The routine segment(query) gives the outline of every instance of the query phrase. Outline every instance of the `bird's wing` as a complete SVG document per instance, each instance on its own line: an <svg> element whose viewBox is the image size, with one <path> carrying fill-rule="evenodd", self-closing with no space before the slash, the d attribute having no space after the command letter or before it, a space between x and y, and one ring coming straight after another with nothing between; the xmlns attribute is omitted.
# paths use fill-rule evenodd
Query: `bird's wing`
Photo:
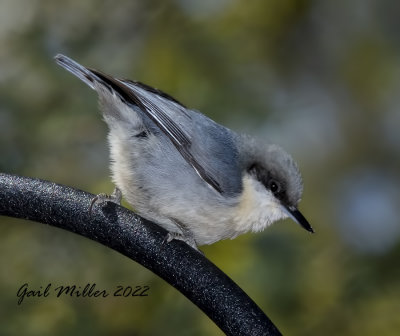
<svg viewBox="0 0 400 336"><path fill-rule="evenodd" d="M241 175L236 166L236 148L227 134L227 129L220 127L209 119L188 109L172 97L159 90L138 82L118 79L96 70L87 68L83 66L66 56L60 54L55 57L57 63L86 83L90 87L95 90L99 83L118 95L123 102L138 108L154 123L156 127L168 137L182 156L205 182L219 193L235 194L241 189ZM202 127L201 131L197 130L200 123ZM197 121L191 120L194 117Z"/></svg>
<svg viewBox="0 0 400 336"><path fill-rule="evenodd" d="M175 99L161 91L138 82L117 79L93 69L88 69L112 89L127 103L136 106L153 121L156 126L168 137L182 156L191 166L204 181L219 193L223 192L220 184L212 172L205 167L194 154L191 149L192 145L191 138L180 125L171 118L171 115L178 118L190 119L191 118L184 106Z"/></svg>

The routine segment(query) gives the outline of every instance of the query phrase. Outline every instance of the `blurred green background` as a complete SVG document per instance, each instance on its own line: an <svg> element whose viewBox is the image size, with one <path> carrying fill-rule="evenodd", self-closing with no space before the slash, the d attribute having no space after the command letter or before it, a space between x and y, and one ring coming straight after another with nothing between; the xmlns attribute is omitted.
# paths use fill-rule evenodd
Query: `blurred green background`
<svg viewBox="0 0 400 336"><path fill-rule="evenodd" d="M86 65L119 76L138 80L166 91L187 105L201 111L224 125L281 145L297 159L303 174L305 189L300 208L317 231L311 236L291 221L284 221L259 234L250 234L202 248L205 254L247 292L286 335L398 335L400 328L400 222L398 212L400 201L399 175L400 161L400 5L399 1L223 0L116 1L74 0L57 1L43 0L20 1L0 0L0 171L41 178L96 193L113 191L109 177L106 128L97 109L97 99L94 92L54 63L53 55L63 53ZM155 275L112 250L74 234L43 225L0 217L0 335L222 335L221 331L193 304ZM26 282L35 290L41 286L96 283L98 288L112 289L119 285L150 285L148 298L28 298L18 307L16 292Z"/></svg>

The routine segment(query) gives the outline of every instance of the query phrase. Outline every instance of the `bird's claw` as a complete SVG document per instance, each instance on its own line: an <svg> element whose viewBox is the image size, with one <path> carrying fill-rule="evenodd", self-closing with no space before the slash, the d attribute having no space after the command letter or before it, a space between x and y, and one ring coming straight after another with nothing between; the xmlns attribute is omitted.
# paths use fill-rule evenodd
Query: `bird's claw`
<svg viewBox="0 0 400 336"><path fill-rule="evenodd" d="M189 236L185 236L182 234L175 232L168 232L164 239L163 244L166 242L166 243L170 243L173 240L180 240L184 242L201 254L204 255L204 253L200 250L199 249L193 237Z"/></svg>
<svg viewBox="0 0 400 336"><path fill-rule="evenodd" d="M96 203L100 203L111 202L121 205L122 195L122 194L121 190L116 187L111 195L105 194L106 193L101 193L95 196L91 201L89 208L89 213L91 216L93 208Z"/></svg>

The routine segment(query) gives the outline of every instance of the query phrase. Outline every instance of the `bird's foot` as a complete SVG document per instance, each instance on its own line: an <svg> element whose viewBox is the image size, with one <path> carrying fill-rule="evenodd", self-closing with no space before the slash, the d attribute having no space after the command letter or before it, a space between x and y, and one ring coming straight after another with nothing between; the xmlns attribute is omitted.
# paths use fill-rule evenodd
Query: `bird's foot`
<svg viewBox="0 0 400 336"><path fill-rule="evenodd" d="M200 250L199 249L192 235L184 235L180 233L174 232L168 232L168 233L165 238L165 241L168 243L172 241L173 240L180 240L184 242L190 246L198 252L204 255L202 251Z"/></svg>
<svg viewBox="0 0 400 336"><path fill-rule="evenodd" d="M89 209L89 213L90 215L95 204L102 204L106 202L112 202L121 205L122 195L122 191L118 188L116 186L112 194L110 195L103 193L96 195L92 200Z"/></svg>

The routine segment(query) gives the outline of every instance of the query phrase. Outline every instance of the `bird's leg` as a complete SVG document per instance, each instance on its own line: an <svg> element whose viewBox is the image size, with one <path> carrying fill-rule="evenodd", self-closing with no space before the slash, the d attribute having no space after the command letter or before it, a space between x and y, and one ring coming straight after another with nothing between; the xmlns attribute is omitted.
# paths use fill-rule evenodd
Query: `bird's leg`
<svg viewBox="0 0 400 336"><path fill-rule="evenodd" d="M192 232L189 230L182 224L175 220L174 221L174 222L179 229L180 229L182 233L172 232L168 232L168 233L165 239L167 243L168 243L175 239L175 240L179 240L183 241L197 251L202 254L203 254L203 252L199 250L196 243L194 238Z"/></svg>
<svg viewBox="0 0 400 336"><path fill-rule="evenodd" d="M120 189L116 186L112 194L110 195L104 194L106 193L101 193L95 196L92 200L89 209L89 214L93 213L92 212L93 206L96 204L107 202L111 202L115 203L119 205L121 204L122 197L122 193Z"/></svg>

